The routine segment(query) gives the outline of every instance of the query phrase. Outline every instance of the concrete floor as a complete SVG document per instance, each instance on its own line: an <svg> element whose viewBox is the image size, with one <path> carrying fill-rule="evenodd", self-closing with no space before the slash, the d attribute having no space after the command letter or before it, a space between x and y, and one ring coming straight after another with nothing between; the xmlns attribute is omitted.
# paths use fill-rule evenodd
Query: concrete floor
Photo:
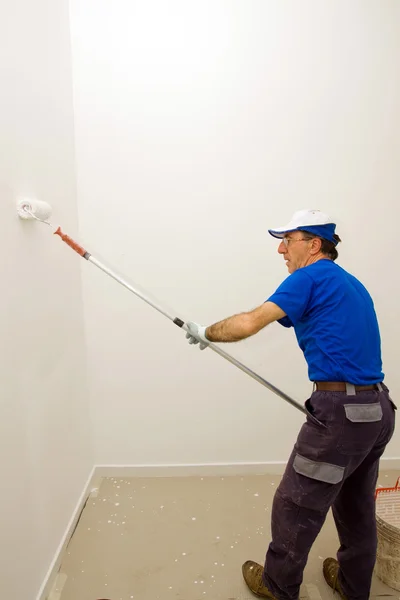
<svg viewBox="0 0 400 600"><path fill-rule="evenodd" d="M89 497L76 529L65 552L60 570L63 586L56 595L61 600L173 600L249 600L254 598L242 580L241 564L250 558L263 564L270 537L270 514L272 498L281 476L260 475L254 476L144 478L102 478L97 495ZM301 597L316 600L332 598L333 593L323 580L321 569L323 558L336 555L338 540L331 513L311 551L304 575ZM371 597L391 596L399 600L400 594L374 578ZM382 471L379 483L384 486L393 486L399 474L393 471Z"/></svg>

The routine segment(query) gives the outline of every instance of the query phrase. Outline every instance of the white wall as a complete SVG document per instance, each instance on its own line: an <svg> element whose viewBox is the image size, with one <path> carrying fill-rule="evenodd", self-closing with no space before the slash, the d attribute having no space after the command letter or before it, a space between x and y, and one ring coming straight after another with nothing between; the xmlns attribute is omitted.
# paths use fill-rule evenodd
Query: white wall
<svg viewBox="0 0 400 600"><path fill-rule="evenodd" d="M67 0L17 0L2 5L0 12L1 53L0 58L1 89L0 98L0 246L1 250L0 337L1 341L0 362L1 399L0 440L0 534L1 540L0 595L9 600L31 600L35 598L53 559L93 464L89 435L88 405L85 375L85 355L79 259L51 234L50 229L41 224L19 221L14 203L19 195L35 196L53 204L55 223L59 220L72 235L77 233L77 209L75 179L70 45Z"/></svg>
<svg viewBox="0 0 400 600"><path fill-rule="evenodd" d="M398 76L400 53L400 5L396 0L310 1L217 0L193 1L71 0L74 88L78 170L78 194L82 237L92 250L185 318L207 324L261 303L288 273L266 228L284 223L298 208L315 207L331 213L338 221L341 238L340 262L367 285L374 298L381 325L386 381L398 402L400 394L397 359L400 327L397 317L399 275L397 265L400 171L400 84ZM215 354L188 346L180 329L90 265L84 265L84 294L97 463L165 464L286 460L303 416ZM304 360L292 333L274 324L254 338L225 348L300 402L311 392ZM400 456L399 436L387 450L387 456Z"/></svg>

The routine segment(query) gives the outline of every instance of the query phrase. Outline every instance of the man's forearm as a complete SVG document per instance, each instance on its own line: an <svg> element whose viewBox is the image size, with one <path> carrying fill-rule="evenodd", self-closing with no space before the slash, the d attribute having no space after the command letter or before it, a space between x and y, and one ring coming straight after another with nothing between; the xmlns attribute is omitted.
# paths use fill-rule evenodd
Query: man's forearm
<svg viewBox="0 0 400 600"><path fill-rule="evenodd" d="M235 342L247 338L253 334L251 327L251 319L247 313L242 313L227 318L212 325L206 328L205 334L208 340L212 342Z"/></svg>
<svg viewBox="0 0 400 600"><path fill-rule="evenodd" d="M279 306L272 302L267 301L253 310L248 312L237 314L218 322L206 328L205 333L206 338L211 342L233 342L241 340L253 335L272 322L283 318L286 314Z"/></svg>

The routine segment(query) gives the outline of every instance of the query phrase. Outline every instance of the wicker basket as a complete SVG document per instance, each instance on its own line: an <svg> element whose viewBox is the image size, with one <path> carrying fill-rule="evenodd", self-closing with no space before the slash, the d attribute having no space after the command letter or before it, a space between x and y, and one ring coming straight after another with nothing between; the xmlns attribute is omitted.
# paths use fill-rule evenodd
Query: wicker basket
<svg viewBox="0 0 400 600"><path fill-rule="evenodd" d="M396 590L400 591L400 476L393 488L378 488L376 491L376 515L378 540L377 557L375 568L375 574L387 585Z"/></svg>

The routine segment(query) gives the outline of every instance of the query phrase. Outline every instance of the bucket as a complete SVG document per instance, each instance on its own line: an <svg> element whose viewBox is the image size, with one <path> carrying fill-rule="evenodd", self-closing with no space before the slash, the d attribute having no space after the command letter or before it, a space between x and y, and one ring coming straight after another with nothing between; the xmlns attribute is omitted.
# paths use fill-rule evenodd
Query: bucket
<svg viewBox="0 0 400 600"><path fill-rule="evenodd" d="M378 488L375 495L376 503L376 515L378 542L375 572L378 578L391 588L400 591L400 476L393 488Z"/></svg>

